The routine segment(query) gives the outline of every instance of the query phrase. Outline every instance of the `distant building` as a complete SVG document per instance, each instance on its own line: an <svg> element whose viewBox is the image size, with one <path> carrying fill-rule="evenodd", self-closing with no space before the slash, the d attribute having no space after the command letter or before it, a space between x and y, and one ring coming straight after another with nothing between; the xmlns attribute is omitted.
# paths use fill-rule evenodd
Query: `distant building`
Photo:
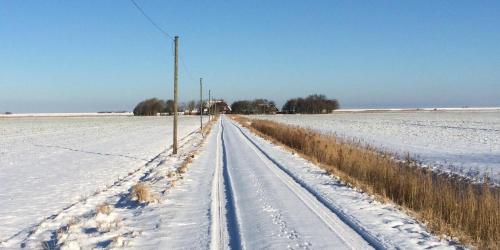
<svg viewBox="0 0 500 250"><path fill-rule="evenodd" d="M259 108L259 110L262 110L264 114L276 114L280 111L279 110L275 105L274 103L267 102L265 103L258 103L257 105Z"/></svg>
<svg viewBox="0 0 500 250"><path fill-rule="evenodd" d="M207 103L209 108L211 109L209 110L213 110L216 112L214 113L226 114L231 113L231 109L229 105L223 100L213 100Z"/></svg>
<svg viewBox="0 0 500 250"><path fill-rule="evenodd" d="M190 111L188 110L184 110L184 113L182 114L187 115L200 115L199 109L198 108L194 108L194 109ZM203 111L204 115L205 114L209 111L206 111L209 109L204 108Z"/></svg>

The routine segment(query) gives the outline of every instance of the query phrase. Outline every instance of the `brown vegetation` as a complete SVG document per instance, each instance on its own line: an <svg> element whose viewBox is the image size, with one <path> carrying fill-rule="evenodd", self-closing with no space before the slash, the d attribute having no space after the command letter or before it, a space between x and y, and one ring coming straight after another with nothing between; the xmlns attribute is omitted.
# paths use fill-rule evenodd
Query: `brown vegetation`
<svg viewBox="0 0 500 250"><path fill-rule="evenodd" d="M109 204L105 203L104 203L100 205L96 208L97 213L109 215L109 214L111 210L111 208Z"/></svg>
<svg viewBox="0 0 500 250"><path fill-rule="evenodd" d="M347 142L330 135L325 135L308 129L262 120L251 120L241 117L233 117L245 126L262 135L286 146L316 163L330 173L338 176L343 180L383 200L389 200L400 206L425 222L434 233L451 235L459 238L462 242L486 249L498 249L500 240L500 188L485 184L475 184L461 177L440 174L419 166L409 158L404 161L395 160L393 155L379 152L374 149L355 142Z"/></svg>
<svg viewBox="0 0 500 250"><path fill-rule="evenodd" d="M177 173L180 175L184 174L185 172L186 174L187 168L187 164L191 163L191 161L184 161L182 166L178 167L177 169ZM189 159L191 158L187 158L185 159Z"/></svg>
<svg viewBox="0 0 500 250"><path fill-rule="evenodd" d="M188 165L192 162L197 152L197 150L195 150L195 151L188 154L183 160L178 168L174 171L169 171L166 176L171 180L171 185L173 188L176 184L176 181L183 178L183 173L184 175L187 171ZM206 139L206 136L210 131L212 127L216 122L218 118L217 115L216 117L212 119L209 123L204 126L202 131L201 132L202 136Z"/></svg>
<svg viewBox="0 0 500 250"><path fill-rule="evenodd" d="M171 171L167 173L167 178L171 179L176 176L176 173L173 171Z"/></svg>
<svg viewBox="0 0 500 250"><path fill-rule="evenodd" d="M139 184L135 184L132 188L131 195L132 199L134 199L141 203L148 203L154 201L152 193L151 195L151 190L149 186L147 184L141 183L137 183Z"/></svg>
<svg viewBox="0 0 500 250"><path fill-rule="evenodd" d="M201 132L204 138L205 137L206 137L211 130L212 126L217 122L218 118L218 116L213 116L212 120L207 124L203 126L203 130Z"/></svg>

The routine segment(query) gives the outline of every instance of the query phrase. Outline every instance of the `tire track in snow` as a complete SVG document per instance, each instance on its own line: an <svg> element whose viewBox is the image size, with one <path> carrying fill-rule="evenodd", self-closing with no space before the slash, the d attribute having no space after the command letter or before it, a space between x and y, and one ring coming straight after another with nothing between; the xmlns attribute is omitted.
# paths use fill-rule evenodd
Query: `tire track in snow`
<svg viewBox="0 0 500 250"><path fill-rule="evenodd" d="M222 172L225 190L226 204L225 203L226 215L226 223L229 239L229 248L234 249L238 249L245 248L242 244L240 232L240 227L238 223L238 214L235 201L234 191L232 185L231 176L228 169L226 148L224 140L224 126L221 118L220 122L221 128L221 133L222 157Z"/></svg>
<svg viewBox="0 0 500 250"><path fill-rule="evenodd" d="M295 228L291 227L287 222L283 215L283 211L273 205L273 200L269 198L262 182L257 176L254 172L249 172L248 178L251 179L255 188L255 193L259 195L259 200L262 207L262 211L268 213L271 218L273 223L279 227L279 237L285 237L296 242L296 246L301 249L310 250L312 245L308 240L303 240ZM289 245L286 249L295 249Z"/></svg>
<svg viewBox="0 0 500 250"><path fill-rule="evenodd" d="M216 165L212 182L212 192L211 190L212 201L210 210L211 218L211 239L210 248L214 250L222 249L227 248L226 235L227 230L226 225L226 221L224 215L224 209L225 205L224 200L224 184L222 180L221 169L221 164L222 160L220 152L221 141L221 134L220 121L217 126L218 126L218 131L216 136L217 140L216 145Z"/></svg>
<svg viewBox="0 0 500 250"><path fill-rule="evenodd" d="M353 247L353 249L357 249L357 243L360 243L353 238L346 238L345 229L336 221L339 220L346 224L349 228L353 230L374 248L379 249L391 249L393 247L386 244L373 235L365 229L356 221L343 212L337 207L326 199L292 173L266 152L237 125L231 121L229 122L239 131L241 135L265 164L283 183L289 187L292 192L296 194L298 198L302 200L313 212L317 214L320 219L338 235L343 238L345 242ZM337 216L339 218L332 218L330 212ZM272 163L271 167L268 163Z"/></svg>

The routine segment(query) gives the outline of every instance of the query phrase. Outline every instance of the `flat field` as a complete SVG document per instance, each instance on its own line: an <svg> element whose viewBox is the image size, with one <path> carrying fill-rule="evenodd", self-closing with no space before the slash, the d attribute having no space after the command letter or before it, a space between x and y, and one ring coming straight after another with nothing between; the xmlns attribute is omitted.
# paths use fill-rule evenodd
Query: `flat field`
<svg viewBox="0 0 500 250"><path fill-rule="evenodd" d="M172 142L172 117L103 116L101 117L44 117L0 118L0 240L4 240L27 228L84 197L111 184L149 161L170 146ZM179 138L183 137L199 128L199 117L180 117L179 122Z"/></svg>
<svg viewBox="0 0 500 250"><path fill-rule="evenodd" d="M278 115L252 116L256 118L266 119L313 129L328 134L333 134L346 139L359 141L396 154L402 157L408 153L425 165L445 171L450 171L475 178L485 174L492 178L494 182L500 183L500 111L495 110L473 111L429 111L395 112L341 112L325 115Z"/></svg>

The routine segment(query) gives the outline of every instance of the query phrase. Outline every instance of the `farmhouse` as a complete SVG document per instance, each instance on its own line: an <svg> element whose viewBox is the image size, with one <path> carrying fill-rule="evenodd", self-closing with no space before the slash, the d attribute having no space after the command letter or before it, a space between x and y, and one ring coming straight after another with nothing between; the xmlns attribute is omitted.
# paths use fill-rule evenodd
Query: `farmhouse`
<svg viewBox="0 0 500 250"><path fill-rule="evenodd" d="M268 102L264 103L257 103L258 109L263 111L262 112L262 113L269 114L276 114L280 111L279 110L275 105L274 102Z"/></svg>
<svg viewBox="0 0 500 250"><path fill-rule="evenodd" d="M222 99L220 100L213 100L209 102L208 101L208 105L211 110L215 110L216 113L224 114L228 114L231 113L231 109L229 105L223 100Z"/></svg>

